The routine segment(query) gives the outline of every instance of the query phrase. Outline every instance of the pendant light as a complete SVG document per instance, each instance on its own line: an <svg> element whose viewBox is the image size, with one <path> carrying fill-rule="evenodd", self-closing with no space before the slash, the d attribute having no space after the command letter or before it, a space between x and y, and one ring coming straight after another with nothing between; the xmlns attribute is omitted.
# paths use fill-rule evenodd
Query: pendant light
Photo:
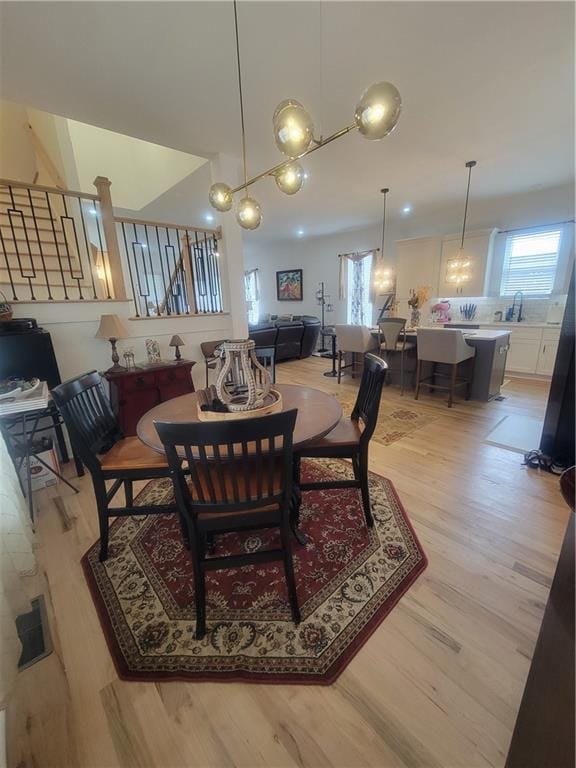
<svg viewBox="0 0 576 768"><path fill-rule="evenodd" d="M477 162L473 160L466 162L465 167L468 168L468 178L461 239L460 247L457 255L454 259L450 259L447 264L448 272L447 277L447 281L458 285L468 282L471 278L471 259L466 253L464 247L469 199L472 168L476 166Z"/></svg>
<svg viewBox="0 0 576 768"><path fill-rule="evenodd" d="M260 225L262 219L261 208L256 199L248 195L248 184L247 163L246 140L242 83L239 40L237 6L237 1L233 0L235 29L236 51L238 82L240 107L244 185L244 196L240 201L236 213L236 220L241 227L251 230L257 229ZM231 205L232 194L230 190L229 196ZM228 194L226 194L226 204L228 204ZM215 184L210 192L214 189Z"/></svg>
<svg viewBox="0 0 576 768"><path fill-rule="evenodd" d="M389 188L384 188L379 191L383 194L382 234L381 237L381 247L380 251L379 262L374 271L374 287L377 293L382 293L389 292L393 288L394 280L393 273L390 268L385 267L384 250L386 218L386 198Z"/></svg>
<svg viewBox="0 0 576 768"><path fill-rule="evenodd" d="M306 175L301 165L296 161L357 129L364 138L371 140L380 140L389 134L397 124L402 107L400 94L393 84L383 81L373 84L364 91L354 111L354 122L326 137L315 138L313 121L304 106L294 98L285 99L278 104L273 115L273 135L277 147L286 159L248 179L246 157L246 143L236 0L233 1L234 15L243 154L244 182L235 189L220 181L213 184L209 192L209 202L217 211L226 212L232 208L234 194L243 191L244 195L237 208L236 217L242 227L255 230L261 222L261 209L256 200L248 195L248 187L266 176L273 176L279 189L285 194L293 195L301 189Z"/></svg>

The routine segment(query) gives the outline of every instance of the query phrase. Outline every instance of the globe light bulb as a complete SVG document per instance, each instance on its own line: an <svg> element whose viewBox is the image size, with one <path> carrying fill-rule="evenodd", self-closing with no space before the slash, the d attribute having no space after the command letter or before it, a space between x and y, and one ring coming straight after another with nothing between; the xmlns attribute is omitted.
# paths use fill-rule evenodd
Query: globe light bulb
<svg viewBox="0 0 576 768"><path fill-rule="evenodd" d="M292 99L286 99L277 106L273 116L273 123L274 139L279 150L288 157L295 158L307 150L313 138L314 127L311 118L300 102Z"/></svg>
<svg viewBox="0 0 576 768"><path fill-rule="evenodd" d="M392 131L396 125L401 111L401 97L395 86L388 82L379 82L370 86L363 94L355 110L355 122L361 134L366 138L373 140L382 139Z"/></svg>
<svg viewBox="0 0 576 768"><path fill-rule="evenodd" d="M236 218L239 225L245 229L252 230L257 229L260 225L262 218L261 209L259 204L254 198L247 196L240 200L236 213Z"/></svg>
<svg viewBox="0 0 576 768"><path fill-rule="evenodd" d="M232 196L231 189L227 184L220 182L211 185L209 192L209 201L212 207L221 212L225 212L231 209L233 200Z"/></svg>
<svg viewBox="0 0 576 768"><path fill-rule="evenodd" d="M304 180L304 172L302 166L296 162L290 162L283 166L275 177L276 183L279 189L286 194L293 195L302 188Z"/></svg>

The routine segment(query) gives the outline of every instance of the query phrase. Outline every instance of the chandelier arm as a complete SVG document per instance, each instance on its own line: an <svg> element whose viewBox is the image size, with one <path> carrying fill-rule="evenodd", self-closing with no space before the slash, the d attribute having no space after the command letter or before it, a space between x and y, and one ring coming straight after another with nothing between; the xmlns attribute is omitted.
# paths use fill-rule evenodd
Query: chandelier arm
<svg viewBox="0 0 576 768"><path fill-rule="evenodd" d="M320 140L307 150L296 157L285 160L278 164L262 172L247 180L242 184L232 189L230 194L234 194L246 188L266 176L274 176L283 168L287 165L306 156L337 139L345 135L357 127L355 122L329 136L325 139Z"/></svg>

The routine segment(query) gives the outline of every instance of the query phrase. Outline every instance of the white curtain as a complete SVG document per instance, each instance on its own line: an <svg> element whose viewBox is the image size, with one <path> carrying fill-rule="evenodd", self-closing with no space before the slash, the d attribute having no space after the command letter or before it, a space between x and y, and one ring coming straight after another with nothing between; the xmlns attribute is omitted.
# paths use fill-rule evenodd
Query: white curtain
<svg viewBox="0 0 576 768"><path fill-rule="evenodd" d="M0 709L5 708L7 699L17 671L17 663L21 649L14 621L18 614L30 611L30 603L24 587L23 577L33 575L36 571L36 562L32 547L33 537L27 505L21 491L15 469L7 451L3 436L0 433Z"/></svg>
<svg viewBox="0 0 576 768"><path fill-rule="evenodd" d="M348 262L358 262L372 255L371 273L369 291L370 301L374 302L375 298L374 291L374 275L378 258L379 249L367 250L369 251L347 253L339 255L339 298L344 301L347 297L348 271Z"/></svg>

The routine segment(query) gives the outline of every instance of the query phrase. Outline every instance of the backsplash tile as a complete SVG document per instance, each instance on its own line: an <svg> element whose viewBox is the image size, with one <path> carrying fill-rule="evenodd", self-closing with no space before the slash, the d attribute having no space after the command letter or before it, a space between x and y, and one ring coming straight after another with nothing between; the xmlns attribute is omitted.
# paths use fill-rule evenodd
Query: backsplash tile
<svg viewBox="0 0 576 768"><path fill-rule="evenodd" d="M460 307L467 304L474 304L478 307L473 321L483 323L496 322L495 312L501 312L504 320L508 307L512 306L512 299L506 299L490 297L461 297L447 299L450 303L450 311L453 323L466 319L460 312ZM560 319L566 302L566 295L556 295L546 299L532 299L528 298L523 301L523 316L526 323L546 323L550 309L555 305L560 308ZM429 301L431 306L442 300L441 298L434 298Z"/></svg>

